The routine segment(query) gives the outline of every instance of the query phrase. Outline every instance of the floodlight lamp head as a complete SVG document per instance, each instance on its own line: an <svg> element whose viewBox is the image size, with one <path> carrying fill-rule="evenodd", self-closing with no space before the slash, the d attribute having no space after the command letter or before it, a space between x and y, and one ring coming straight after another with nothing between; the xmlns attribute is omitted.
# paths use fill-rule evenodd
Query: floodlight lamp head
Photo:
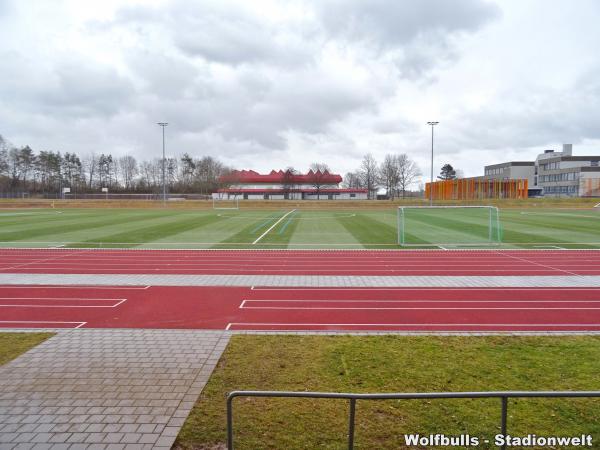
<svg viewBox="0 0 600 450"><path fill-rule="evenodd" d="M168 123L164 122L160 122L156 124L159 124L157 125L164 127L168 125Z"/></svg>
<svg viewBox="0 0 600 450"><path fill-rule="evenodd" d="M431 121L427 122L427 124L433 126L439 124L439 121Z"/></svg>

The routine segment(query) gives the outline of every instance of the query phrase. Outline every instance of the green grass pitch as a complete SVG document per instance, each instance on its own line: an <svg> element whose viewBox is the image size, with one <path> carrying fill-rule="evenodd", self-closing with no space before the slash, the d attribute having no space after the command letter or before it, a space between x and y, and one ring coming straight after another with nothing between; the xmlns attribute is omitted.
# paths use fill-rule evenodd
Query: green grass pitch
<svg viewBox="0 0 600 450"><path fill-rule="evenodd" d="M188 248L341 248L398 249L397 209L392 207L375 210L350 210L314 211L285 209L281 210L216 210L152 209L26 209L0 210L0 247L41 247ZM596 209L500 209L502 241L498 248L600 248L600 210ZM417 245L409 248L429 247L440 242L435 238L444 235L448 240L476 247L490 247L481 236L487 236L488 223L486 214L478 216L457 210L450 215L412 217L406 225L407 236Z"/></svg>

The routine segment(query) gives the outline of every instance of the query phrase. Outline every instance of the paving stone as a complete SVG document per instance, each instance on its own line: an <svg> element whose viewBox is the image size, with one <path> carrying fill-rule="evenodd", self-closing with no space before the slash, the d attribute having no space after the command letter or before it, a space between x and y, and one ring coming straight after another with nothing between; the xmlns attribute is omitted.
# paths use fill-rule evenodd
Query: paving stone
<svg viewBox="0 0 600 450"><path fill-rule="evenodd" d="M143 433L140 438L139 443L144 444L153 444L157 441L160 436L159 434Z"/></svg>
<svg viewBox="0 0 600 450"><path fill-rule="evenodd" d="M121 443L129 444L133 444L138 442L141 436L141 434L137 433L125 433L122 439L121 438Z"/></svg>
<svg viewBox="0 0 600 450"><path fill-rule="evenodd" d="M34 274L0 273L0 284L13 285L49 285L56 284L59 277L61 285L107 285L111 286L140 285L144 283L148 285L179 286L250 286L254 285L278 287L414 287L578 287L592 287L600 285L600 276L588 275L530 276L497 276L491 277L477 276L329 276L309 275L305 276L283 275L276 276L262 275L142 275L78 274Z"/></svg>
<svg viewBox="0 0 600 450"><path fill-rule="evenodd" d="M39 346L0 368L0 443L10 438L10 446L22 445L31 449L30 443L48 444L45 448L85 448L88 444L98 448L150 448L154 445L167 446L172 444L174 436L166 436L182 424L204 383L221 354L231 333L220 331L182 330L79 330L62 331Z"/></svg>

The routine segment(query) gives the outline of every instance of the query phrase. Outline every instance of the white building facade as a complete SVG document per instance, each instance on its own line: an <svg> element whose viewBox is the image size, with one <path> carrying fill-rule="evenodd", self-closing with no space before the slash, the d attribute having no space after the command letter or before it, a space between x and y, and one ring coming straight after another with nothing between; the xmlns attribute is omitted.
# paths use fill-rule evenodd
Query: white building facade
<svg viewBox="0 0 600 450"><path fill-rule="evenodd" d="M564 144L562 151L548 150L537 156L536 160L531 162L511 162L487 166L485 168L485 177L492 179L527 179L529 183L529 196L546 196L557 197L561 196L584 197L600 197L600 156L572 156L572 144Z"/></svg>
<svg viewBox="0 0 600 450"><path fill-rule="evenodd" d="M339 185L343 178L337 174L332 174L327 171L310 171L306 174L298 174L281 171L272 171L268 174L260 174L251 170L234 171L220 178L219 182L227 186L212 194L215 199L267 200L364 200L368 198L366 189L341 188Z"/></svg>

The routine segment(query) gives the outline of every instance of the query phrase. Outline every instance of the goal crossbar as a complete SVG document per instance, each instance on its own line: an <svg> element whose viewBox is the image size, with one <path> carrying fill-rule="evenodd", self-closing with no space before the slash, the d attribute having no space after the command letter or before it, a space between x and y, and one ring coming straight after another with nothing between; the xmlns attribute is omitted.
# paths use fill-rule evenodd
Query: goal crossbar
<svg viewBox="0 0 600 450"><path fill-rule="evenodd" d="M399 206L397 213L397 230L398 244L402 246L464 246L497 245L501 243L502 239L499 211L496 206L454 206L444 205L442 206Z"/></svg>
<svg viewBox="0 0 600 450"><path fill-rule="evenodd" d="M213 209L218 210L239 210L239 199L236 197L232 198L213 198Z"/></svg>

